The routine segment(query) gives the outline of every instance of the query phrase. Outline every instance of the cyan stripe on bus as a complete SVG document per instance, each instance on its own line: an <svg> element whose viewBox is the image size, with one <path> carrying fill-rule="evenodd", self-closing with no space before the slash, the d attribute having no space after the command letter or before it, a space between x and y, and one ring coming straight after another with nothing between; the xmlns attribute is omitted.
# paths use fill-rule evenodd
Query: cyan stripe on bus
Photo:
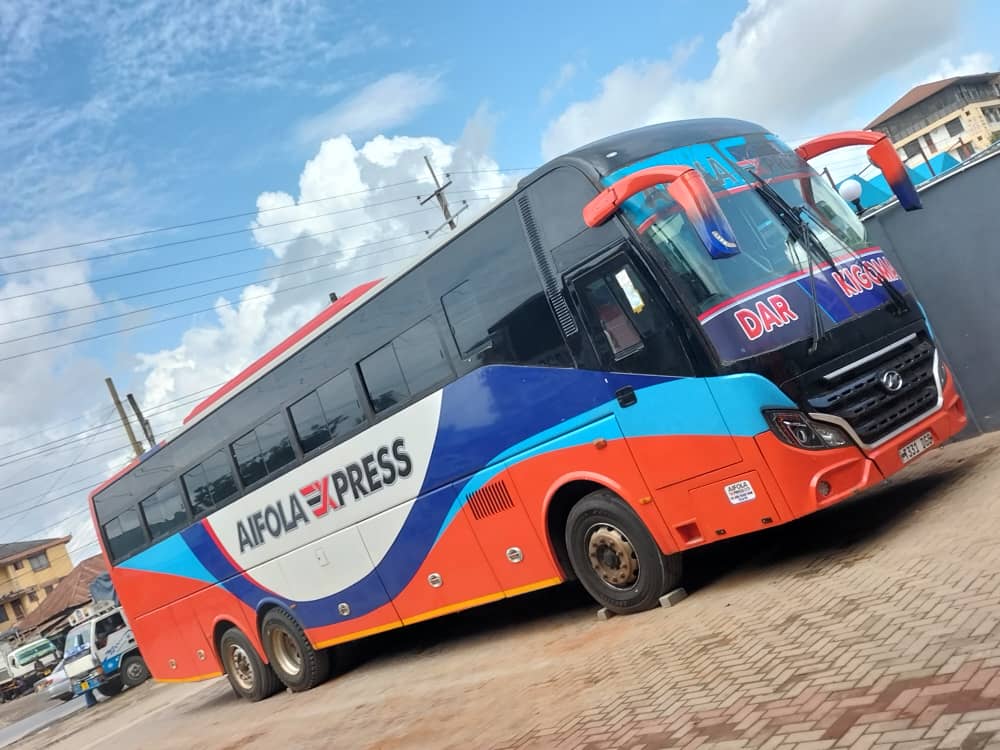
<svg viewBox="0 0 1000 750"><path fill-rule="evenodd" d="M122 563L118 567L134 570L170 571L171 574L211 583L220 580L210 572L199 558L191 549L181 534L176 534L169 537Z"/></svg>

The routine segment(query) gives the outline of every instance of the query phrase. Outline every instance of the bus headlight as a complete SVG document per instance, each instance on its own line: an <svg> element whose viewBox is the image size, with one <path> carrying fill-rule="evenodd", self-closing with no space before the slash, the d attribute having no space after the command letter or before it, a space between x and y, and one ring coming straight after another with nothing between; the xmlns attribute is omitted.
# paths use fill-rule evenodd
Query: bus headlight
<svg viewBox="0 0 1000 750"><path fill-rule="evenodd" d="M947 369L939 352L937 359L938 377L940 385L943 388L947 382L947 378L948 374Z"/></svg>
<svg viewBox="0 0 1000 750"><path fill-rule="evenodd" d="M798 411L774 410L763 413L773 433L782 441L795 447L813 450L842 447L850 444L850 439L841 429L835 426L810 420L804 413Z"/></svg>

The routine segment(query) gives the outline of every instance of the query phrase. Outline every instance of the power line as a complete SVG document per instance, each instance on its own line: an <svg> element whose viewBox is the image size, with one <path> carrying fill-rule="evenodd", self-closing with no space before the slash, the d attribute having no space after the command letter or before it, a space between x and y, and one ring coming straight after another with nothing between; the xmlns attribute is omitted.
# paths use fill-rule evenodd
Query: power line
<svg viewBox="0 0 1000 750"><path fill-rule="evenodd" d="M159 404L155 407L156 411L151 412L148 416L165 413L186 404L180 404L169 409L163 409L162 407L190 398L205 391L214 389L224 384L224 381L177 397ZM0 444L0 447L21 442L34 436L45 434L58 427L67 425L85 418L87 415L80 415L45 429L39 430L24 437ZM54 443L81 435L85 435L94 429L113 425L117 428L119 420L110 420L89 427L83 430L53 439L50 443ZM33 450L48 444L42 443L25 450Z"/></svg>
<svg viewBox="0 0 1000 750"><path fill-rule="evenodd" d="M72 283L0 298L0 302L83 286L87 286L101 282L162 270L246 252L264 249L259 245L246 247L150 267L91 279ZM303 239L308 239L341 232L352 229L436 210L432 208L422 208L388 217L372 220L348 226L311 234L304 233L283 241L268 243L268 246L288 244Z"/></svg>
<svg viewBox="0 0 1000 750"><path fill-rule="evenodd" d="M12 338L0 340L0 345L36 338L39 336L53 334L76 328L85 327L98 324L106 321L150 311L156 309L216 295L226 292L245 288L246 284L242 283L237 285L198 294L103 317L88 321L63 326ZM354 258L371 256L424 241L424 236L407 243L385 247L375 251L354 256ZM268 282L283 278L313 272L315 268L312 267L269 277ZM318 282L308 282L309 283L288 288L298 288ZM190 314L207 311L215 307L194 311ZM332 251L327 254L335 254L343 251Z"/></svg>
<svg viewBox="0 0 1000 750"><path fill-rule="evenodd" d="M77 344L117 335L147 327L185 318L200 313L213 311L218 308L214 306L176 315L111 331L71 340L15 354L0 357L0 363ZM348 272L335 275L274 291L267 294L244 298L242 302L274 296L305 287L328 281L346 277L367 270L397 263L417 256L421 253L415 253L381 263L354 269ZM234 305L230 301L229 306Z"/></svg>
<svg viewBox="0 0 1000 750"><path fill-rule="evenodd" d="M362 248L419 235L421 239L425 237L425 231L421 230L348 247L337 249L286 261L263 265L258 267L147 291L78 306L58 309L52 311L0 322L0 326L13 324L101 306L119 303L128 300L186 288L224 279L232 278L299 263ZM297 239L314 237L319 235L301 235ZM272 279L281 277L273 275Z"/></svg>
<svg viewBox="0 0 1000 750"><path fill-rule="evenodd" d="M214 217L116 235L97 238L0 256L0 260L23 257L61 250L107 243L210 224L234 219L247 217L339 199L361 195L422 182L419 177L407 180L325 197L295 202L281 206L259 209ZM511 169L469 170L453 171L449 174L476 174L530 171L535 168L509 168Z"/></svg>
<svg viewBox="0 0 1000 750"><path fill-rule="evenodd" d="M413 179L357 191L298 202L281 206L238 213L184 223L133 232L124 234L93 239L0 256L0 260L34 255L59 250L77 248L97 244L101 244L182 229L270 212L289 209L311 204L369 193L420 182L419 178Z"/></svg>
<svg viewBox="0 0 1000 750"><path fill-rule="evenodd" d="M410 195L377 203L348 208L256 227L250 227L191 238L177 240L136 248L80 258L43 265L3 272L3 276L10 276L89 262L181 245L194 243L247 233L259 229L266 229L359 210L378 207L404 201L411 200L417 196ZM254 247L262 247L258 244Z"/></svg>

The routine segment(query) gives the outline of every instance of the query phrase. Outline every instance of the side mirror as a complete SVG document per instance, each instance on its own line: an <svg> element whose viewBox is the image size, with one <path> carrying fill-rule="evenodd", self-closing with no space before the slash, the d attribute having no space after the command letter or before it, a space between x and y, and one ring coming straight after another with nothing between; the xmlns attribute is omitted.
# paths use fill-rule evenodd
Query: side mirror
<svg viewBox="0 0 1000 750"><path fill-rule="evenodd" d="M714 195L698 171L689 165L661 165L640 170L621 178L602 191L583 208L583 217L586 224L591 227L599 226L609 219L628 199L647 189L662 184L667 186L667 191L685 213L712 259L730 257L740 252L733 230Z"/></svg>
<svg viewBox="0 0 1000 750"><path fill-rule="evenodd" d="M795 150L800 157L807 160L836 149L848 146L863 145L870 146L867 153L872 164L879 168L902 207L907 211L918 210L922 205L914 184L888 136L882 133L873 131L843 131L818 137L800 145Z"/></svg>

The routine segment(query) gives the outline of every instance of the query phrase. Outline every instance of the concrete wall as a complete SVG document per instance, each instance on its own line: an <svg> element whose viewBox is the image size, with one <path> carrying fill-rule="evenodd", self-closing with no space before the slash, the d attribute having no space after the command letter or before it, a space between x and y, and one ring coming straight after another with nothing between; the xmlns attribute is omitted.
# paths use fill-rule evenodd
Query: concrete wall
<svg viewBox="0 0 1000 750"><path fill-rule="evenodd" d="M924 210L905 213L895 201L865 217L873 243L882 246L920 299L945 357L956 377L974 429L982 432L1000 429L1000 152L994 151L919 187Z"/></svg>

